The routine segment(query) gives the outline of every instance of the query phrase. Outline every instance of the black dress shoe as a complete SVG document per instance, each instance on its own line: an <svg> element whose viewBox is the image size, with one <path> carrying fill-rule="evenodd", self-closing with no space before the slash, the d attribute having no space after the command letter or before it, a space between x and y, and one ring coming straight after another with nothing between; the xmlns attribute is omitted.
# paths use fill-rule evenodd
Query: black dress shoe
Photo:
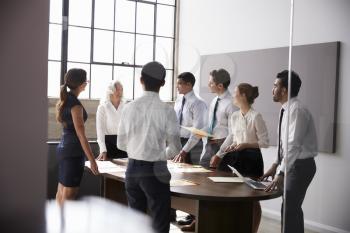
<svg viewBox="0 0 350 233"><path fill-rule="evenodd" d="M178 225L189 225L193 222L194 218L192 215L187 215L185 218L181 219L178 221L177 222Z"/></svg>

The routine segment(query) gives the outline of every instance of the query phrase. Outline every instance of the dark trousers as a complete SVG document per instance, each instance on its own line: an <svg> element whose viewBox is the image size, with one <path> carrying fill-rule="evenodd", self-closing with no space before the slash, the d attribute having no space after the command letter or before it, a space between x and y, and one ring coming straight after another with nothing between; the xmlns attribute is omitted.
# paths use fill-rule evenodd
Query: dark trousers
<svg viewBox="0 0 350 233"><path fill-rule="evenodd" d="M126 192L129 206L133 209L146 213L147 209L152 219L152 225L157 233L168 233L170 228L170 208L171 204L170 191L170 186L169 184L171 176L167 168L166 161L152 162L130 159L129 160L126 172L126 181L125 179Z"/></svg>
<svg viewBox="0 0 350 233"><path fill-rule="evenodd" d="M302 204L306 194L306 192L316 172L316 166L314 158L310 158L308 159L300 159L296 160L294 164L291 168L287 175L286 188L286 200L283 200L281 211L283 217L283 208L286 207L286 214L284 222L282 217L282 227L285 229L284 233L304 233L304 219L303 215Z"/></svg>
<svg viewBox="0 0 350 233"><path fill-rule="evenodd" d="M185 158L185 163L192 164L199 164L199 161L201 153L203 149L203 143L201 139L188 153L186 157ZM187 143L188 139L189 138L180 138L181 140L182 147Z"/></svg>
<svg viewBox="0 0 350 233"><path fill-rule="evenodd" d="M203 166L204 167L209 168L210 166L210 161L213 155L215 155L219 150L225 138L224 139L220 139L212 141L208 140L208 141L204 146L202 156L201 156L199 164Z"/></svg>

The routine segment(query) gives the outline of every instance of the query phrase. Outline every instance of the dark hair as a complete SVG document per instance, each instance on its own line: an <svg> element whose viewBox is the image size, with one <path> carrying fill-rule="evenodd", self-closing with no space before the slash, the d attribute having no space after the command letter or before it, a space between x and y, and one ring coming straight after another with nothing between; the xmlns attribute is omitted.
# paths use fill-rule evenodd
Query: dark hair
<svg viewBox="0 0 350 233"><path fill-rule="evenodd" d="M253 86L247 83L242 83L237 86L237 87L240 93L245 95L247 100L249 104L253 104L255 99L259 96L259 94L258 87L256 86L253 87Z"/></svg>
<svg viewBox="0 0 350 233"><path fill-rule="evenodd" d="M194 85L196 80L194 75L190 72L185 72L181 73L178 77L178 79L180 79L187 83L191 83L193 87Z"/></svg>
<svg viewBox="0 0 350 233"><path fill-rule="evenodd" d="M66 103L68 94L67 87L72 90L74 90L77 88L86 81L87 78L86 71L82 69L72 68L74 69L71 69L65 74L64 79L64 83L61 87L60 90L60 98L56 105L56 118L58 122L62 122L62 114L63 108Z"/></svg>
<svg viewBox="0 0 350 233"><path fill-rule="evenodd" d="M291 71L291 87L290 91L291 97L295 97L298 95L302 82L299 77L300 76L296 73L297 72ZM288 70L285 70L277 74L277 78L281 80L282 87L285 87L289 92L288 87Z"/></svg>
<svg viewBox="0 0 350 233"><path fill-rule="evenodd" d="M210 74L213 78L213 81L217 84L223 84L224 88L227 89L230 84L231 79L230 78L230 74L224 69L220 69L218 70L214 70L210 72Z"/></svg>
<svg viewBox="0 0 350 233"><path fill-rule="evenodd" d="M165 68L164 67L161 63L154 61L150 62L143 66L141 73L141 77L143 81L146 90L149 91L159 92L160 87L162 86L165 80L166 72Z"/></svg>

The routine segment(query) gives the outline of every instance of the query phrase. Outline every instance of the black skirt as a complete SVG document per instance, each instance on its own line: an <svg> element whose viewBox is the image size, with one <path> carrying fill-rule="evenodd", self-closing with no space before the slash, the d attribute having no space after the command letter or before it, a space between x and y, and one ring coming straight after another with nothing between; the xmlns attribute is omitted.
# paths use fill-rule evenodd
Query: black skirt
<svg viewBox="0 0 350 233"><path fill-rule="evenodd" d="M127 157L127 153L126 152L121 150L117 148L117 135L105 135L105 143L107 151L107 156L109 159L120 158L125 158Z"/></svg>
<svg viewBox="0 0 350 233"><path fill-rule="evenodd" d="M235 152L231 152L225 155L220 164L218 169L223 171L227 171L231 172L231 171L227 165L229 165L235 167L243 176L254 177L252 178L257 178L262 176L264 172L264 165L262 155L260 149L254 149L256 148L252 149L245 149L241 151Z"/></svg>

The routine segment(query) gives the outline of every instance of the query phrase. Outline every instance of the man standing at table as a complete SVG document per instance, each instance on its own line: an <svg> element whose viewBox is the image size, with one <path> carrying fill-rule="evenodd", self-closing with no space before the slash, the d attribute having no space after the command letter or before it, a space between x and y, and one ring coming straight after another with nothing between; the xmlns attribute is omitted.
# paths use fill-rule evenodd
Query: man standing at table
<svg viewBox="0 0 350 233"><path fill-rule="evenodd" d="M194 85L196 80L193 74L189 72L184 72L179 75L177 79L177 90L180 95L175 102L174 109L177 114L178 119L180 126L193 127L197 129L201 129L207 125L207 106L205 102L196 96L193 90ZM174 158L174 162L184 162L193 164L194 160L198 157L198 161L202 151L203 145L201 139L199 142L198 138L189 131L180 127L181 143L183 147L180 153Z"/></svg>
<svg viewBox="0 0 350 233"><path fill-rule="evenodd" d="M278 187L283 187L284 177L285 171L287 171L286 190L284 190L286 197L282 205L282 226L285 233L304 233L304 222L302 204L308 188L316 172L316 166L314 158L317 154L317 138L313 119L308 109L303 106L297 98L301 85L301 81L297 73L291 70L291 88L288 87L288 71L286 70L277 74L273 89L273 102L279 102L282 106L279 119L278 136L278 151L276 160L268 171L263 175L261 179L265 179L272 175L273 181L266 189L266 191L271 191ZM281 165L277 176L275 176L278 165ZM283 208L285 208L285 219L283 222ZM287 142L285 136L288 128L288 137ZM288 101L288 92L290 91L291 98ZM286 119L289 113L289 125ZM285 158L287 152L288 157L287 164ZM287 150L287 143L288 145L288 153Z"/></svg>
<svg viewBox="0 0 350 233"><path fill-rule="evenodd" d="M177 79L177 88L178 92L181 96L178 97L175 103L174 107L180 126L193 127L197 129L201 129L207 125L207 106L205 102L196 96L193 90L194 85L196 80L194 75L189 72L184 72L179 75ZM183 147L181 151L173 160L175 162L183 162L192 164L194 163L198 163L203 147L202 139L201 141L194 135L189 131L183 128L180 128L181 143ZM177 223L180 225L187 225L191 224L194 219L194 215L187 215L184 219L180 219ZM176 213L173 209L171 215L173 219L176 219Z"/></svg>
<svg viewBox="0 0 350 233"><path fill-rule="evenodd" d="M143 96L126 105L122 113L118 131L117 147L127 152L129 157L125 180L126 193L129 206L144 213L148 210L151 217L153 226L157 233L168 233L170 226L170 208L171 204L169 183L171 176L167 166L167 160L175 156L181 150L181 146L179 134L179 126L175 112L169 105L161 101L159 97L159 90L165 83L165 78L166 72L163 66L159 63L154 61L146 64L142 69L140 80L144 91Z"/></svg>
<svg viewBox="0 0 350 233"><path fill-rule="evenodd" d="M218 152L221 146L228 134L229 126L228 128L229 119L233 112L239 109L233 105L231 92L227 91L231 81L230 74L224 69L218 69L210 72L208 86L211 93L215 93L216 97L211 101L209 109L209 120L206 131L210 134L215 136L212 138L207 138L207 141L204 147L200 162L201 165L205 167L209 167L211 158Z"/></svg>

